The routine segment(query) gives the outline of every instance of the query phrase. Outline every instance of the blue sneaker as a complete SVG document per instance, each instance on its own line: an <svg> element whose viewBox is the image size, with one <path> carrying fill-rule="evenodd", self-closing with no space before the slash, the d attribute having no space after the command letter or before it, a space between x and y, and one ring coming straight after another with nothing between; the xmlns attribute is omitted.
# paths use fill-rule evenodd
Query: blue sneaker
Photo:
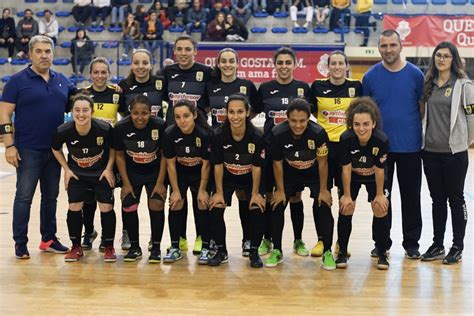
<svg viewBox="0 0 474 316"><path fill-rule="evenodd" d="M170 248L165 256L164 255L163 262L166 263L173 263L181 259L182 259L182 255L180 249L176 248Z"/></svg>
<svg viewBox="0 0 474 316"><path fill-rule="evenodd" d="M68 252L69 248L68 248L63 245L56 239L51 239L53 240L45 241L41 241L39 248L41 250L47 252L55 253L60 254L65 254Z"/></svg>
<svg viewBox="0 0 474 316"><path fill-rule="evenodd" d="M30 257L29 252L27 248L26 244L15 244L15 255L17 259L29 259Z"/></svg>

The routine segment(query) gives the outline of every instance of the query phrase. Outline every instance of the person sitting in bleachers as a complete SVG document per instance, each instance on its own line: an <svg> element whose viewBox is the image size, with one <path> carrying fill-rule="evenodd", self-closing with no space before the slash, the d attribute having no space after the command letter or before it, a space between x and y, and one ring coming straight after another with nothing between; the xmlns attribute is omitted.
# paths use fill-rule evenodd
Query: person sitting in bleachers
<svg viewBox="0 0 474 316"><path fill-rule="evenodd" d="M305 14L306 16L306 21L302 27L307 28L312 25L311 24L313 19L314 8L311 0L293 0L290 9L290 14L291 20L295 28L296 27L300 27L300 26L297 21L297 15L300 14Z"/></svg>
<svg viewBox="0 0 474 316"><path fill-rule="evenodd" d="M187 15L188 7L186 0L175 0L174 5L174 7L169 8L168 13L169 13L169 17L172 23L172 26L177 26L181 27L184 26L185 19Z"/></svg>
<svg viewBox="0 0 474 316"><path fill-rule="evenodd" d="M82 75L86 66L90 64L92 57L94 53L94 43L90 39L84 29L78 29L75 36L71 42L72 44L70 50L72 55L71 57L71 61L73 73L77 74L77 65L80 66L79 70L79 74Z"/></svg>
<svg viewBox="0 0 474 316"><path fill-rule="evenodd" d="M92 1L93 0L74 0L74 4L75 4L72 9L72 14L74 18L76 26L84 26L91 15Z"/></svg>
<svg viewBox="0 0 474 316"><path fill-rule="evenodd" d="M39 21L39 33L40 35L44 35L52 39L55 45L57 42L57 40L59 32L59 26L57 21L54 17L52 12L48 9L47 9L45 10L44 11L44 15L43 19Z"/></svg>
<svg viewBox="0 0 474 316"><path fill-rule="evenodd" d="M111 26L113 27L117 26L121 27L124 22L127 12L131 11L131 9L129 0L112 0L111 3L112 8L111 15Z"/></svg>
<svg viewBox="0 0 474 316"><path fill-rule="evenodd" d="M136 7L134 17L135 15L135 20L139 22L140 27L142 26L144 22L148 19L148 13L147 13L145 8L144 5L140 4L139 3Z"/></svg>
<svg viewBox="0 0 474 316"><path fill-rule="evenodd" d="M218 13L223 12L225 16L226 15L229 13L229 9L225 7L224 6L223 0L216 0L212 2L212 7L209 12L208 17L208 21L209 23L215 19Z"/></svg>
<svg viewBox="0 0 474 316"><path fill-rule="evenodd" d="M240 41L242 42L247 40L249 34L247 29L239 19L235 19L233 15L231 14L227 14L226 19L225 28L226 32L225 33L227 42L228 41Z"/></svg>
<svg viewBox="0 0 474 316"><path fill-rule="evenodd" d="M166 31L171 25L171 21L168 17L167 9L162 6L162 4L161 0L155 0L154 2L148 11L149 14L151 11L155 11L158 15L158 18Z"/></svg>
<svg viewBox="0 0 474 316"><path fill-rule="evenodd" d="M214 20L209 23L207 27L206 37L206 41L224 41L226 40L225 33L225 16L224 12L218 12Z"/></svg>
<svg viewBox="0 0 474 316"><path fill-rule="evenodd" d="M350 14L350 10L349 8L351 4L351 0L331 0L331 5L333 8L331 12L329 25L330 31L334 31L335 28L341 28L343 27L340 22L341 18L341 15L346 14ZM349 16L344 16L344 27L348 28L350 25L350 16L348 15Z"/></svg>
<svg viewBox="0 0 474 316"><path fill-rule="evenodd" d="M252 0L232 0L232 8L231 13L245 25L246 25L251 16Z"/></svg>
<svg viewBox="0 0 474 316"><path fill-rule="evenodd" d="M161 41L164 30L163 26L159 20L158 21L158 16L156 12L152 11L149 15L149 19L142 26L142 31L144 43L144 48L146 49L153 55L154 51L159 47L159 41Z"/></svg>
<svg viewBox="0 0 474 316"><path fill-rule="evenodd" d="M201 34L201 42L205 38L207 26L207 9L202 8L201 4L199 0L193 0L192 8L188 10L187 15L186 34L191 35L191 30L200 30Z"/></svg>
<svg viewBox="0 0 474 316"><path fill-rule="evenodd" d="M253 12L261 12L266 13L267 11L267 1L265 0L253 0Z"/></svg>
<svg viewBox="0 0 474 316"><path fill-rule="evenodd" d="M93 5L91 9L91 14L92 26L103 26L105 21L107 17L110 13L112 8L111 7L111 0L93 0ZM99 16L100 20L96 20Z"/></svg>
<svg viewBox="0 0 474 316"><path fill-rule="evenodd" d="M15 30L15 24L14 19L10 16L11 12L7 7L3 11L2 18L0 18L0 47L8 48L8 62L11 62L13 56L14 50L16 33Z"/></svg>
<svg viewBox="0 0 474 316"><path fill-rule="evenodd" d="M130 12L127 16L127 18L123 26L123 36L122 38L125 51L122 57L124 58L128 58L131 52L135 47L135 43L140 40L141 33L141 29L140 24L135 18L134 14Z"/></svg>
<svg viewBox="0 0 474 316"><path fill-rule="evenodd" d="M355 24L356 28L360 29L363 33L363 42L361 46L363 47L367 46L369 37L370 35L370 31L369 27L373 27L374 33L376 30L376 22L369 22L371 15L371 11L373 4L373 0L357 0L356 7L356 13L358 14L356 17Z"/></svg>
<svg viewBox="0 0 474 316"><path fill-rule="evenodd" d="M320 27L324 26L325 21L327 18L329 14L330 2L330 0L314 0L315 9L316 23L318 27Z"/></svg>
<svg viewBox="0 0 474 316"><path fill-rule="evenodd" d="M19 20L16 29L16 40L15 44L18 52L17 55L18 58L27 58L29 49L28 45L30 40L33 36L38 35L38 23L33 17L33 13L31 9L24 9L24 18Z"/></svg>

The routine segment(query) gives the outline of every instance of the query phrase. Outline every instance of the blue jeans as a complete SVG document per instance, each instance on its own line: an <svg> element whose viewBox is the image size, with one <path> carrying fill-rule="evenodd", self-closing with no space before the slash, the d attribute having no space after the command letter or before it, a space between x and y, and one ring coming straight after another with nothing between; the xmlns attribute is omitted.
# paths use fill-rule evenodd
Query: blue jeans
<svg viewBox="0 0 474 316"><path fill-rule="evenodd" d="M203 41L205 37L207 28L207 24L205 22L201 22L198 28L195 28L193 22L191 22L186 25L186 33L191 36L191 32L194 30L200 30L201 34L201 41Z"/></svg>
<svg viewBox="0 0 474 316"><path fill-rule="evenodd" d="M125 14L128 8L127 4L119 7L112 7L111 16L111 24L117 25L115 24L117 23L123 23L124 21Z"/></svg>
<svg viewBox="0 0 474 316"><path fill-rule="evenodd" d="M122 41L123 39L123 44L125 52L125 54L130 55L131 51L135 48L135 42L132 38L132 37L128 35L124 35Z"/></svg>
<svg viewBox="0 0 474 316"><path fill-rule="evenodd" d="M55 238L57 229L56 224L56 216L57 198L59 191L59 183L61 170L59 164L50 150L42 150L18 149L21 160L17 169L17 176L16 191L13 208L13 238L17 244L26 244L28 241L28 224L30 216L31 204L39 180L41 193L40 216L40 231L43 241L48 241Z"/></svg>
<svg viewBox="0 0 474 316"><path fill-rule="evenodd" d="M153 55L155 51L159 46L160 45L160 41L158 40L144 40L144 48L146 49Z"/></svg>

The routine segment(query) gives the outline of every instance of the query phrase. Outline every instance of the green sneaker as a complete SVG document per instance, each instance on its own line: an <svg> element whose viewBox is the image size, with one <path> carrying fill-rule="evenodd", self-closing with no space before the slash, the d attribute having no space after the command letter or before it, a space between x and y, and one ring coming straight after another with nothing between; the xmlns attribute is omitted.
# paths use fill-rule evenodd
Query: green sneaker
<svg viewBox="0 0 474 316"><path fill-rule="evenodd" d="M272 244L270 240L268 239L263 239L260 246L259 246L258 250L258 254L261 256L265 255L271 252L272 250Z"/></svg>
<svg viewBox="0 0 474 316"><path fill-rule="evenodd" d="M195 255L199 255L201 253L202 247L202 240L201 236L197 236L197 238L196 238L193 250L193 254Z"/></svg>
<svg viewBox="0 0 474 316"><path fill-rule="evenodd" d="M305 243L300 239L294 241L293 249L294 253L298 254L300 256L307 256L309 255L309 251L307 248L306 250Z"/></svg>
<svg viewBox="0 0 474 316"><path fill-rule="evenodd" d="M326 270L335 270L336 268L336 264L333 256L331 251L330 250L326 250L328 251L324 252L322 259L323 264L322 268Z"/></svg>
<svg viewBox="0 0 474 316"><path fill-rule="evenodd" d="M188 244L187 239L185 239L181 237L180 236L179 243L179 249L182 251L187 251L188 249Z"/></svg>
<svg viewBox="0 0 474 316"><path fill-rule="evenodd" d="M275 267L283 261L283 256L280 250L275 249L271 252L270 257L268 257L265 261L265 266L268 267Z"/></svg>

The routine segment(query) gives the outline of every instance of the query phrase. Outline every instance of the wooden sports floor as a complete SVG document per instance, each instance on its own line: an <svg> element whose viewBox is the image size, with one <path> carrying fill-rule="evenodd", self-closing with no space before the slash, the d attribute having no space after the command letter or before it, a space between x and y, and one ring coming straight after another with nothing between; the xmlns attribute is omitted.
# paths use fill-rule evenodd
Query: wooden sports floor
<svg viewBox="0 0 474 316"><path fill-rule="evenodd" d="M172 265L148 265L146 250L142 260L136 263L123 263L123 252L118 251L119 259L116 263L104 263L95 243L93 251L87 253L82 261L75 263L64 263L64 256L39 252L39 192L33 202L29 230L31 260L19 260L15 258L11 227L13 198L15 190L15 176L13 168L6 164L2 150L0 156L0 315L113 315L132 314L139 315L174 314L299 314L338 315L344 314L401 315L473 315L474 248L472 216L468 223L463 263L449 267L438 261L429 263L405 259L401 243L401 222L398 189L393 192L394 210L390 267L388 271L378 271L369 255L373 244L371 240L371 216L365 193L360 195L353 225L353 231L349 249L352 254L346 270L325 271L321 269L321 258L299 257L292 253L293 234L288 209L284 236L284 263L275 268L252 269L240 254L241 231L236 202L226 211L227 236L230 255L229 263L217 267L199 266L191 251L180 261ZM423 182L422 201L424 227L419 251L425 251L432 241L431 204L425 181ZM303 238L308 247L313 247L316 239L308 192L304 192L305 222ZM69 246L66 222L67 196L62 188L58 201L58 237ZM148 211L140 209L141 246L145 250L150 231ZM466 199L471 215L474 208L474 170L471 165L466 184ZM192 215L188 219L188 240L194 240L194 225ZM452 235L449 220L444 246L450 248ZM115 247L119 248L121 222L119 214ZM166 226L163 241L162 252L169 243L169 234ZM100 228L99 216L96 216L96 226ZM337 210L333 206L333 214L337 216ZM474 152L470 152L471 162L474 157Z"/></svg>

